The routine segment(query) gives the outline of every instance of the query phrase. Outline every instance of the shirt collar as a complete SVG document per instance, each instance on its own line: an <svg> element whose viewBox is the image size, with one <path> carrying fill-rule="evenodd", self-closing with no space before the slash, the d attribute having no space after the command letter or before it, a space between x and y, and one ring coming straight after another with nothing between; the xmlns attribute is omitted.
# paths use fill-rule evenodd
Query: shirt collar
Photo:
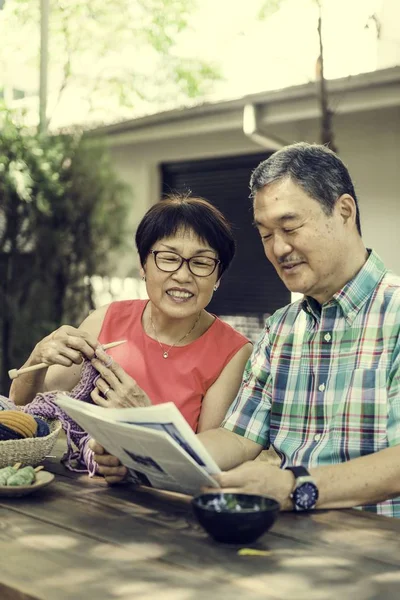
<svg viewBox="0 0 400 600"><path fill-rule="evenodd" d="M357 274L324 305L327 306L336 304L340 307L345 318L350 326L358 313L387 271L387 270L379 256L373 250L367 249L369 255L367 260ZM304 297L302 304L302 308L309 314L311 313L316 319L320 319L321 306L312 298L308 297Z"/></svg>

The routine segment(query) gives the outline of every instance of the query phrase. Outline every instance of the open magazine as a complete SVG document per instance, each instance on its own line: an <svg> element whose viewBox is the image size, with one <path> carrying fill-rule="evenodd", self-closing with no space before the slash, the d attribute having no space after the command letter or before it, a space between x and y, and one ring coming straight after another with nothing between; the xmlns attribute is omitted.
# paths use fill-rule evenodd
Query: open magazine
<svg viewBox="0 0 400 600"><path fill-rule="evenodd" d="M211 475L219 473L219 468L176 407L172 402L140 408L131 408L111 409L85 403L59 393L55 401L64 411L111 454L117 457L129 469L129 478L136 483L157 488L189 494L197 494L203 486L218 487Z"/></svg>

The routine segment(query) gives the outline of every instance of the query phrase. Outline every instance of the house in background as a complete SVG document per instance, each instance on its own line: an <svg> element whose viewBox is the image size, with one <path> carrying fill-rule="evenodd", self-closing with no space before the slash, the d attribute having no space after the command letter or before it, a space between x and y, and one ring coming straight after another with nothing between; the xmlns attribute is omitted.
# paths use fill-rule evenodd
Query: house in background
<svg viewBox="0 0 400 600"><path fill-rule="evenodd" d="M165 192L189 190L210 200L225 213L233 225L238 245L237 256L209 308L219 315L249 315L261 317L290 301L290 295L264 257L262 246L253 227L248 184L251 171L262 160L283 145L298 141L319 142L320 112L315 85L311 83L224 102L208 103L184 110L175 110L104 127L92 131L88 135L106 139L117 172L132 188L132 204L130 228L133 235L137 224L147 208L159 200ZM350 170L359 199L364 240L367 246L375 248L389 268L400 273L400 66L331 81L328 85L330 104L334 112L334 134L339 153ZM133 275L138 262L131 237L132 254L120 257L118 276L122 278Z"/></svg>

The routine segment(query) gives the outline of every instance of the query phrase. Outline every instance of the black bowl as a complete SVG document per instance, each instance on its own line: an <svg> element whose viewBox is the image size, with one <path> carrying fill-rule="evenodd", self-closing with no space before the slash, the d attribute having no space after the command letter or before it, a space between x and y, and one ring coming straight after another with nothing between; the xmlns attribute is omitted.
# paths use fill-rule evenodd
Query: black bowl
<svg viewBox="0 0 400 600"><path fill-rule="evenodd" d="M234 544L248 544L253 542L269 529L277 518L281 505L274 499L266 496L241 493L215 492L201 494L192 499L192 507L199 522L214 540L220 542Z"/></svg>

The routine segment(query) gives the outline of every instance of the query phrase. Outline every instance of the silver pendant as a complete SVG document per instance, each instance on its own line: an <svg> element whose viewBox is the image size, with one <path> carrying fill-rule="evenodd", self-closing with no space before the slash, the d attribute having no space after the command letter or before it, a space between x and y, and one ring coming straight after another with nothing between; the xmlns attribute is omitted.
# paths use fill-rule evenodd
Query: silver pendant
<svg viewBox="0 0 400 600"><path fill-rule="evenodd" d="M168 352L165 351L163 354L163 358L166 359L168 358Z"/></svg>

